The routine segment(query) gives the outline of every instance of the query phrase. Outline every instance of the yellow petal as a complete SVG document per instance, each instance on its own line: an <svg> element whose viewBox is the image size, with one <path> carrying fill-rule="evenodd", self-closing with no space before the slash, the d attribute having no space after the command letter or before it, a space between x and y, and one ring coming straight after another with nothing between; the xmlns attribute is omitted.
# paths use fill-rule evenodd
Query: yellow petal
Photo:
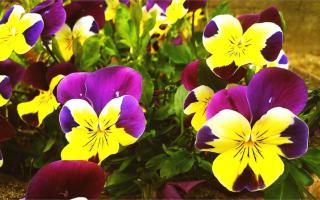
<svg viewBox="0 0 320 200"><path fill-rule="evenodd" d="M69 61L73 54L73 41L72 32L70 28L66 23L60 30L60 31L56 33L55 38L56 43L57 43L59 51L64 61Z"/></svg>

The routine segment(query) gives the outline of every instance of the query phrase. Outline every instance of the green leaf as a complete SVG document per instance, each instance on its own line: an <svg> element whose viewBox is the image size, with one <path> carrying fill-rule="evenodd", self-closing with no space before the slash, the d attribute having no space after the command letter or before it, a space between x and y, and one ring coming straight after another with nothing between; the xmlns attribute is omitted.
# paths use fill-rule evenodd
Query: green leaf
<svg viewBox="0 0 320 200"><path fill-rule="evenodd" d="M161 53L167 57L173 62L177 64L187 64L196 58L194 56L192 53L191 48L185 45L174 45L167 42L163 44L161 49Z"/></svg>
<svg viewBox="0 0 320 200"><path fill-rule="evenodd" d="M285 170L285 173L273 184L267 188L264 192L264 197L266 200L270 199L274 200L278 200L297 199L301 199L298 186L296 185L294 180L287 172L287 170Z"/></svg>
<svg viewBox="0 0 320 200"><path fill-rule="evenodd" d="M173 104L169 102L170 103L164 104L166 105L162 105L155 111L155 115L154 113L153 119L158 120L163 120L169 117L170 116L175 114L175 111L174 104Z"/></svg>
<svg viewBox="0 0 320 200"><path fill-rule="evenodd" d="M188 92L184 87L182 84L177 90L174 97L174 106L176 115L179 116L179 117L184 115L183 113L183 109L184 101L188 93Z"/></svg>
<svg viewBox="0 0 320 200"><path fill-rule="evenodd" d="M169 158L164 161L161 166L160 173L160 177L165 178L167 179L177 175L180 174L188 172L193 167L195 159L186 151L176 151L178 152L170 153L170 154Z"/></svg>
<svg viewBox="0 0 320 200"><path fill-rule="evenodd" d="M212 163L208 161L201 158L202 157L197 157L198 165L199 167L211 173L212 173Z"/></svg>
<svg viewBox="0 0 320 200"><path fill-rule="evenodd" d="M50 150L55 143L56 142L55 138L49 138L49 140L48 140L46 145L44 149L43 148L43 153L44 153Z"/></svg>
<svg viewBox="0 0 320 200"><path fill-rule="evenodd" d="M118 56L119 54L118 50L115 43L114 42L110 37L106 37L104 41L104 45L102 49L103 53L110 56Z"/></svg>
<svg viewBox="0 0 320 200"><path fill-rule="evenodd" d="M119 172L123 171L125 169L131 164L134 159L134 157L129 157L129 158L123 161L120 166L118 170L119 170Z"/></svg>
<svg viewBox="0 0 320 200"><path fill-rule="evenodd" d="M152 80L149 74L147 72L141 75L143 75L143 81L142 86L143 84L143 90L141 98L141 103L142 101L143 105L148 106L151 104L153 96L154 90L154 85Z"/></svg>
<svg viewBox="0 0 320 200"><path fill-rule="evenodd" d="M215 9L213 13L214 13L212 17L219 15L225 14L229 14L230 12L229 2L225 0L221 0L223 1L220 1L220 3Z"/></svg>
<svg viewBox="0 0 320 200"><path fill-rule="evenodd" d="M304 169L296 167L295 165L291 164L290 163L289 168L290 172L292 176L295 180L295 181L303 186L309 186L313 184L313 180L309 173L304 170Z"/></svg>
<svg viewBox="0 0 320 200"><path fill-rule="evenodd" d="M206 64L204 61L202 61L198 69L198 79L199 85L205 85L211 88L215 91L217 91L225 88L227 84L226 82L215 75Z"/></svg>
<svg viewBox="0 0 320 200"><path fill-rule="evenodd" d="M130 174L121 172L117 170L115 172L114 170L110 176L109 176L107 180L106 185L108 187L124 183L130 181L132 181L137 176Z"/></svg>
<svg viewBox="0 0 320 200"><path fill-rule="evenodd" d="M81 71L92 71L94 68L96 63L99 61L100 57L100 40L98 36L94 36L89 38L84 42L84 43L82 48L80 62L80 66L79 66Z"/></svg>
<svg viewBox="0 0 320 200"><path fill-rule="evenodd" d="M168 156L165 154L161 154L157 155L150 159L146 164L146 168L150 169L159 170L162 166L165 160L167 160Z"/></svg>

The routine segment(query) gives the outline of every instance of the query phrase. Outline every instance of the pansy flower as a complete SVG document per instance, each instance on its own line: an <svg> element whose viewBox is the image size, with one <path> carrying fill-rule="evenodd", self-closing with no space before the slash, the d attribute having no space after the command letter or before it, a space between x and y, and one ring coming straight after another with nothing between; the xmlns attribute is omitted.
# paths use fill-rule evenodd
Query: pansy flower
<svg viewBox="0 0 320 200"><path fill-rule="evenodd" d="M69 27L73 27L77 21L81 18L85 16L92 16L97 23L100 29L103 28L105 21L105 14L106 4L105 0L94 0L96 1L88 0L72 0L70 4L65 5L64 8L66 11L67 15L66 22L69 26Z"/></svg>
<svg viewBox="0 0 320 200"><path fill-rule="evenodd" d="M44 63L41 62L30 65L27 69L24 78L24 82L31 85L36 89L38 89L39 94L30 101L21 103L17 107L18 113L22 120L33 126L40 126L45 118L59 107L60 103L56 100L56 88L58 84L64 76L68 74L76 71L75 67L69 63L62 63L49 67L47 67Z"/></svg>
<svg viewBox="0 0 320 200"><path fill-rule="evenodd" d="M42 20L41 15L34 13L25 13L24 8L18 5L14 5L7 10L0 21L0 61L5 60L10 57L11 53L14 52L18 54L24 54L28 52L36 42L40 35L44 25Z"/></svg>
<svg viewBox="0 0 320 200"><path fill-rule="evenodd" d="M287 70L279 68L267 68L262 70L254 76L248 86L237 86L217 92L209 103L206 114L208 120L198 132L196 142L196 146L199 150L214 152L219 154L213 162L212 169L214 174L222 185L231 191L237 192L246 189L250 191L262 190L266 188L276 181L284 171L284 164L281 158L293 159L301 156L307 151L308 143L308 127L305 122L297 117L304 107L307 100L307 88L303 80L293 73Z"/></svg>
<svg viewBox="0 0 320 200"><path fill-rule="evenodd" d="M212 55L206 60L208 65L212 70L216 68L228 66L234 64L239 67L249 64L253 64L255 66L263 66L270 62L276 60L282 48L283 36L281 28L277 25L271 22L256 23L252 25L246 30L244 31L240 22L238 19L230 15L218 15L211 20L207 25L204 31L203 38L203 43L206 50Z"/></svg>
<svg viewBox="0 0 320 200"><path fill-rule="evenodd" d="M86 161L55 161L41 168L32 179L29 184L27 190L25 199L69 199L76 198L80 197L90 199L98 199L103 189L104 183L105 185L106 174L100 166L94 163Z"/></svg>
<svg viewBox="0 0 320 200"><path fill-rule="evenodd" d="M196 10L201 9L205 7L207 3L207 0L186 0L184 4L184 5L188 10L190 12L195 12Z"/></svg>
<svg viewBox="0 0 320 200"><path fill-rule="evenodd" d="M51 38L54 34L60 30L65 23L66 17L66 13L63 7L63 1L61 0L47 0L41 3L40 3L34 7L31 11L33 13L37 13L41 15L44 22L44 28L41 34L42 38L47 39Z"/></svg>
<svg viewBox="0 0 320 200"><path fill-rule="evenodd" d="M105 20L108 21L113 20L115 19L117 7L118 7L120 3L121 3L128 6L129 8L130 4L130 0L104 0L106 1L106 5L107 7L105 11Z"/></svg>
<svg viewBox="0 0 320 200"><path fill-rule="evenodd" d="M74 73L67 76L61 81L57 88L57 96L60 103L64 104L61 110L59 118L61 127L69 143L62 151L61 156L63 160L89 160L100 163L107 157L118 152L120 146L127 146L137 141L144 131L146 123L143 111L139 104L142 87L142 78L140 74L134 70L127 67L118 66L116 67L107 67L94 72L84 72Z"/></svg>
<svg viewBox="0 0 320 200"><path fill-rule="evenodd" d="M65 61L69 61L72 56L74 53L74 46L77 44L83 45L86 39L94 35L99 32L98 24L97 24L92 16L87 16L80 18L75 24L72 29L66 24L62 27L60 31L56 33L55 38L59 51L60 55Z"/></svg>

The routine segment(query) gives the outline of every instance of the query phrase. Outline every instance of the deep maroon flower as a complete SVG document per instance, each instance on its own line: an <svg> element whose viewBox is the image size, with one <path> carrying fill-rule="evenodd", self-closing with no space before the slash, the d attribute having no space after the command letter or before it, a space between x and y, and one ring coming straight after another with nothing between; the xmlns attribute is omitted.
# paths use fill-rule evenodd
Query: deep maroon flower
<svg viewBox="0 0 320 200"><path fill-rule="evenodd" d="M71 4L69 4L64 7L66 11L67 15L66 23L71 27L73 27L77 20L81 18L82 17L87 16L89 15L93 17L98 24L98 25L100 29L104 26L105 20L105 13L106 5L105 0L98 0L94 1L90 0L72 0Z"/></svg>
<svg viewBox="0 0 320 200"><path fill-rule="evenodd" d="M26 199L70 199L80 197L84 197L90 199L98 199L101 192L105 183L106 175L102 168L96 164L91 162L85 161L57 161L47 165L40 169L30 182L28 186L26 195Z"/></svg>
<svg viewBox="0 0 320 200"><path fill-rule="evenodd" d="M61 0L47 0L39 4L30 11L33 13L37 13L41 15L43 19L44 23L44 28L41 34L42 38L47 39L51 37L57 32L61 29L65 22L66 18L66 13L63 7L63 1Z"/></svg>
<svg viewBox="0 0 320 200"><path fill-rule="evenodd" d="M202 8L206 6L207 0L186 0L184 4L184 5L188 10L189 8L189 12L192 12L200 8Z"/></svg>

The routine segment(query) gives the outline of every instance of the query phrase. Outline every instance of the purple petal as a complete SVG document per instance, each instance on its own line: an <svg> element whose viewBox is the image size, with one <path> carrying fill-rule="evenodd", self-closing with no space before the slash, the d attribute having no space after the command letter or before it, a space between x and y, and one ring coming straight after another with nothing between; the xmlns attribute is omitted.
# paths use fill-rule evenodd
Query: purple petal
<svg viewBox="0 0 320 200"><path fill-rule="evenodd" d="M105 20L105 14L104 14L106 6L105 0L98 0L94 1L88 0L73 0L72 3L65 6L65 10L67 14L66 24L67 23L71 28L76 22L76 21L82 17L89 15L93 17L98 24L100 29L104 26Z"/></svg>
<svg viewBox="0 0 320 200"><path fill-rule="evenodd" d="M78 127L79 125L74 119L69 108L67 106L63 106L60 112L59 117L60 125L64 133L69 133L74 127Z"/></svg>
<svg viewBox="0 0 320 200"><path fill-rule="evenodd" d="M43 38L49 38L51 37L57 32L61 29L65 22L66 18L66 13L63 6L63 2L61 0L57 1L53 0L48 0L46 1L41 3L31 10L31 12L40 14L42 16L44 23L44 28L41 34Z"/></svg>
<svg viewBox="0 0 320 200"><path fill-rule="evenodd" d="M0 114L0 128L1 126L0 135L0 142L6 141L7 140L15 136L16 131L15 130L11 124L2 116Z"/></svg>
<svg viewBox="0 0 320 200"><path fill-rule="evenodd" d="M172 2L172 0L147 0L146 7L148 12L156 3L164 12L165 12L167 8Z"/></svg>
<svg viewBox="0 0 320 200"><path fill-rule="evenodd" d="M218 27L214 20L211 20L206 26L204 32L204 37L208 38L213 36L217 34L219 29L218 28Z"/></svg>
<svg viewBox="0 0 320 200"><path fill-rule="evenodd" d="M283 28L281 17L279 12L277 8L273 6L271 6L260 13L260 18L259 22L272 22L276 24L281 27L282 30Z"/></svg>
<svg viewBox="0 0 320 200"><path fill-rule="evenodd" d="M25 73L24 75L23 82L32 85L35 89L47 90L50 88L46 79L47 67L44 62L36 62L38 63L33 63L27 68Z"/></svg>
<svg viewBox="0 0 320 200"><path fill-rule="evenodd" d="M102 168L96 164L91 162L85 161L56 161L40 169L30 182L27 190L26 199L69 199L79 197L85 197L91 199L97 199L102 191L105 181L106 176Z"/></svg>
<svg viewBox="0 0 320 200"><path fill-rule="evenodd" d="M195 60L187 65L186 66L183 71L181 77L181 82L184 86L186 89L190 91L199 86L197 79L198 79L198 68L200 64L200 62L199 60Z"/></svg>
<svg viewBox="0 0 320 200"><path fill-rule="evenodd" d="M39 21L37 22L28 28L23 32L24 38L25 36L26 41L29 46L33 46L36 42L40 35L43 29L44 25L43 21Z"/></svg>
<svg viewBox="0 0 320 200"><path fill-rule="evenodd" d="M207 0L186 0L184 6L185 7L190 11L188 12L192 12L200 8L202 8L206 6Z"/></svg>
<svg viewBox="0 0 320 200"><path fill-rule="evenodd" d="M248 86L247 92L247 96L250 106L251 112L253 116L253 123L257 120L270 109L276 107L281 107L286 108L293 112L296 115L300 113L306 104L307 99L308 95L307 92L307 88L303 80L298 76L292 72L284 69L274 67L272 68L267 68L262 70L254 76Z"/></svg>
<svg viewBox="0 0 320 200"><path fill-rule="evenodd" d="M282 48L283 39L283 35L282 32L277 32L275 33L267 39L266 44L266 46L261 51L261 52L265 59L269 61L273 61L276 60Z"/></svg>
<svg viewBox="0 0 320 200"><path fill-rule="evenodd" d="M173 185L169 184L165 184L165 185L162 191L162 197L163 199L172 200L179 200L183 198L181 196L175 187Z"/></svg>
<svg viewBox="0 0 320 200"><path fill-rule="evenodd" d="M259 22L260 18L260 15L258 14L245 14L241 15L237 17L240 22L243 29L243 31L245 31L252 25Z"/></svg>
<svg viewBox="0 0 320 200"><path fill-rule="evenodd" d="M221 90L215 94L211 100L210 101L207 108L206 113L207 119L209 119L221 111L225 109L230 109L236 111L240 113L250 121L251 119L251 115L246 95L247 93L247 87L245 86L234 86L236 87L232 87L229 89Z"/></svg>
<svg viewBox="0 0 320 200"><path fill-rule="evenodd" d="M119 2L124 4L128 6L129 8L130 4L130 0L119 0Z"/></svg>
<svg viewBox="0 0 320 200"><path fill-rule="evenodd" d="M245 189L249 190L250 191L255 191L258 189L264 188L265 186L264 182L261 176L259 174L258 178L251 168L250 168L248 164L240 176L239 175L235 182L233 186L233 190L237 192L241 191Z"/></svg>
<svg viewBox="0 0 320 200"><path fill-rule="evenodd" d="M5 98L3 99L9 100L12 94L12 85L10 81L10 78L6 76L1 76L5 78L0 82L0 93L1 97L0 98Z"/></svg>
<svg viewBox="0 0 320 200"><path fill-rule="evenodd" d="M281 65L287 65L288 63L288 58L285 53L284 53L281 57L278 63Z"/></svg>
<svg viewBox="0 0 320 200"><path fill-rule="evenodd" d="M294 119L294 123L288 127L285 131L281 133L281 137L287 137L293 142L290 144L284 144L278 146L287 158L296 158L303 155L307 150L308 148L308 142L309 132L307 124L299 118L295 117Z"/></svg>
<svg viewBox="0 0 320 200"><path fill-rule="evenodd" d="M197 180L193 181L188 181L172 182L167 183L173 185L182 190L186 193L188 193L195 187L204 182L206 181L204 180Z"/></svg>
<svg viewBox="0 0 320 200"><path fill-rule="evenodd" d="M114 67L107 67L99 70L90 74L87 78L85 83L86 87L86 96L90 101L91 104L97 113L98 115L106 104L112 99L125 95L130 95L134 97L139 101L141 96L142 88L142 78L140 74L136 71L128 67L118 66Z"/></svg>
<svg viewBox="0 0 320 200"><path fill-rule="evenodd" d="M196 137L195 147L200 150L204 150L213 148L213 146L206 144L209 142L211 142L218 138L218 137L214 135L209 127L205 125L205 126L202 127L197 134Z"/></svg>
<svg viewBox="0 0 320 200"><path fill-rule="evenodd" d="M118 128L124 128L125 132L131 135L136 138L138 138L141 136L145 129L146 120L143 112L140 106L138 101L134 97L127 95L123 97L123 98L121 106L121 110L119 118L116 124L117 129Z"/></svg>
<svg viewBox="0 0 320 200"><path fill-rule="evenodd" d="M72 73L77 72L77 69L72 63L68 62L63 62L65 63L60 63L52 66L47 69L46 77L47 83L50 83L52 78L53 78L58 75L65 75L65 76Z"/></svg>
<svg viewBox="0 0 320 200"><path fill-rule="evenodd" d="M0 75L5 75L9 77L11 82L12 86L14 86L23 79L24 74L26 70L19 64L11 60L7 60L5 61L1 61L0 64Z"/></svg>
<svg viewBox="0 0 320 200"><path fill-rule="evenodd" d="M82 99L87 100L85 96L86 90L85 82L87 77L90 73L84 72L77 72L66 76L61 80L57 87L57 99L62 105L66 102L71 99Z"/></svg>
<svg viewBox="0 0 320 200"><path fill-rule="evenodd" d="M13 6L9 8L5 13L0 21L0 24L3 24L7 22L11 14L14 9L14 6Z"/></svg>
<svg viewBox="0 0 320 200"><path fill-rule="evenodd" d="M181 45L183 42L182 36L180 35L178 35L178 36L172 39L171 42L172 44L177 45Z"/></svg>

